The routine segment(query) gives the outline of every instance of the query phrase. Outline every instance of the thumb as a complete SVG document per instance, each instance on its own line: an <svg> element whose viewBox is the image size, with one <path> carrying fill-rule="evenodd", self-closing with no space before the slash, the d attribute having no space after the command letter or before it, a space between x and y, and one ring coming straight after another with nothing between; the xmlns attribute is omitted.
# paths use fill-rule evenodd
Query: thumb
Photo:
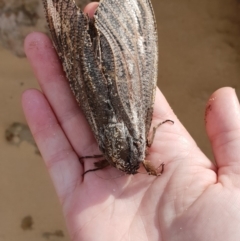
<svg viewBox="0 0 240 241"><path fill-rule="evenodd" d="M234 89L227 87L220 89L213 93L208 103L206 110L206 125L207 133L209 137L217 165L218 169L219 181L227 180L231 179L237 185L240 186L240 157L239 153L240 147L240 116L239 103ZM224 179L221 178L227 175L230 178Z"/></svg>

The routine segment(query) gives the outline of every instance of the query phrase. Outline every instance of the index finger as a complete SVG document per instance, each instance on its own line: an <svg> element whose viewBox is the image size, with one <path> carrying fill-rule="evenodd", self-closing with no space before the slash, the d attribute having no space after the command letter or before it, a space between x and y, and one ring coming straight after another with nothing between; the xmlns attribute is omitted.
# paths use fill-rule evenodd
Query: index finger
<svg viewBox="0 0 240 241"><path fill-rule="evenodd" d="M68 81L65 76L63 69L52 43L50 39L44 34L35 32L28 35L25 41L25 51L40 86L60 124L62 128L73 148L79 156L82 156L88 154L88 149L95 141L93 134L87 121L71 92ZM88 11L89 15L93 15L98 3L92 3L86 7L86 11ZM84 139L80 137L84 135Z"/></svg>

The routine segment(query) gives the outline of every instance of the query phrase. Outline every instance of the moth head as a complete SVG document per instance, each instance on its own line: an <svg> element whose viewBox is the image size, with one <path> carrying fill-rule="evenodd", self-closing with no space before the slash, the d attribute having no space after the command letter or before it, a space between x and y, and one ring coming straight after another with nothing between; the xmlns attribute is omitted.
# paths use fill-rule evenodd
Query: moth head
<svg viewBox="0 0 240 241"><path fill-rule="evenodd" d="M108 161L110 165L111 165L124 172L128 174L135 174L139 168L140 163L141 159L141 149L139 145L134 142L134 138L130 134L128 130L123 122L113 123L107 125L103 130L104 134L101 141L99 142L99 146L104 155Z"/></svg>

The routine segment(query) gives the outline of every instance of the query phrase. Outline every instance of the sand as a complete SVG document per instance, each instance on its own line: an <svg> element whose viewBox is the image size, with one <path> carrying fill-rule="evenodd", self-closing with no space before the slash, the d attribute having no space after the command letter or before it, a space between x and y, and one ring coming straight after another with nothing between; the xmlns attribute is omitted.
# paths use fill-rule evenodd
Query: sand
<svg viewBox="0 0 240 241"><path fill-rule="evenodd" d="M175 112L194 138L199 146L210 159L214 160L208 140L205 133L204 122L204 114L206 102L213 91L224 86L230 86L235 88L238 95L240 91L240 1L234 0L181 0L153 0L153 4L156 14L159 32L159 50L160 54L159 69L159 87L168 100ZM8 241L69 240L58 200L43 162L32 141L22 112L20 101L21 94L25 89L38 87L34 76L26 59L21 59L14 56L9 52L0 47L0 111L0 145L1 149L0 156L0 241ZM4 134L8 129L7 138Z"/></svg>

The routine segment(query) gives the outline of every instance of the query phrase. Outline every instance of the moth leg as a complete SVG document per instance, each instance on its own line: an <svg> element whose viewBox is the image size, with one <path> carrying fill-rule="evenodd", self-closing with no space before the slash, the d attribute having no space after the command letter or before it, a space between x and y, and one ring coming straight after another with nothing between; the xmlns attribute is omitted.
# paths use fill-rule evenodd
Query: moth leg
<svg viewBox="0 0 240 241"><path fill-rule="evenodd" d="M174 124L174 121L167 119L169 120L166 120L158 124L157 126L153 127L152 136L151 136L149 140L148 138L147 145L149 147L151 147L152 144L156 133L157 128L163 124L168 122L172 122L170 123Z"/></svg>
<svg viewBox="0 0 240 241"><path fill-rule="evenodd" d="M96 158L103 157L103 155L99 155L101 154L97 155L87 156L84 156L79 158L79 160L83 159L92 158Z"/></svg>
<svg viewBox="0 0 240 241"><path fill-rule="evenodd" d="M83 177L86 173L96 171L104 168L108 166L109 166L109 162L108 161L104 159L105 160L99 160L101 161L94 162L94 164L96 168L92 169L90 169L84 172L82 175Z"/></svg>
<svg viewBox="0 0 240 241"><path fill-rule="evenodd" d="M97 158L103 157L103 155L95 155L91 156L87 156L79 157L79 161L82 163L84 162L82 160L84 159Z"/></svg>
<svg viewBox="0 0 240 241"><path fill-rule="evenodd" d="M161 165L157 168L156 168L148 161L144 160L143 163L143 165L149 176L150 175L157 176L161 176L163 174L164 170L164 165L165 165L164 163L160 164ZM161 166L161 171L159 171L161 172L157 171Z"/></svg>

